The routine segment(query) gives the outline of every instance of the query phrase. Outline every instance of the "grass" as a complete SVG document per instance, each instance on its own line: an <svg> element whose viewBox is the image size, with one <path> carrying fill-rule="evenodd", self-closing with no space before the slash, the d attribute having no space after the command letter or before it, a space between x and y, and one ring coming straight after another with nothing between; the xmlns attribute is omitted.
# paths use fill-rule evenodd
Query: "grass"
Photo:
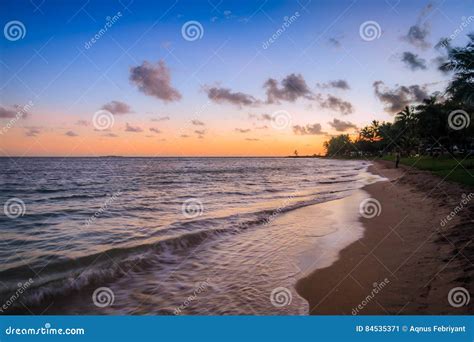
<svg viewBox="0 0 474 342"><path fill-rule="evenodd" d="M408 166L412 166L422 170L427 170L447 180L467 185L474 186L474 157L467 158L463 160L464 157L460 156L455 159L451 157L441 157L435 158L427 156L422 156L420 157L409 157L400 159L400 163ZM382 158L384 160L395 161L395 156L387 156Z"/></svg>

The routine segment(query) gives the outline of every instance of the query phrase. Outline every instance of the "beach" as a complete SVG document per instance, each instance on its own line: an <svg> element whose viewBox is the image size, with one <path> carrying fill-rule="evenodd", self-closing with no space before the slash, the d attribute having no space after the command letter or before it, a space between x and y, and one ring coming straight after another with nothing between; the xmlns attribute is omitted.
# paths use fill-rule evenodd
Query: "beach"
<svg viewBox="0 0 474 342"><path fill-rule="evenodd" d="M443 182L441 178L422 171L404 167L395 170L393 163L378 162L368 168L370 172L384 176L389 180L368 185L363 190L380 203L380 212L372 218L360 217L365 230L364 236L341 251L338 260L330 266L313 272L298 281L296 288L299 294L309 301L309 315L364 315L453 314L473 314L473 302L457 307L450 304L448 297L450 290L461 287L470 292L474 268L472 262L474 254L472 234L474 206L469 201L472 190L453 183Z"/></svg>

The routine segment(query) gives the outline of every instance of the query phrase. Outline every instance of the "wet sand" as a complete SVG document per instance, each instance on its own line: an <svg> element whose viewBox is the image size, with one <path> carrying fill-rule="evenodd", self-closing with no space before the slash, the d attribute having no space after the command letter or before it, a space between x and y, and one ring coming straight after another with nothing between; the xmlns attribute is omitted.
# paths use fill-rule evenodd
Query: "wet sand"
<svg viewBox="0 0 474 342"><path fill-rule="evenodd" d="M364 189L381 204L380 214L372 218L359 218L365 228L364 236L341 251L339 260L328 267L315 271L297 282L296 287L298 293L308 301L310 315L332 314L336 315L405 314L474 314L474 298L466 305L454 307L448 302L448 294L454 287L463 287L472 295L472 279L474 272L474 246L472 242L474 227L474 199L462 208L453 219L442 225L441 221L461 203L463 194L469 195L474 189L443 181L439 178L426 172L405 167L394 169L393 164L380 162L370 167L369 171L390 180L368 185Z"/></svg>

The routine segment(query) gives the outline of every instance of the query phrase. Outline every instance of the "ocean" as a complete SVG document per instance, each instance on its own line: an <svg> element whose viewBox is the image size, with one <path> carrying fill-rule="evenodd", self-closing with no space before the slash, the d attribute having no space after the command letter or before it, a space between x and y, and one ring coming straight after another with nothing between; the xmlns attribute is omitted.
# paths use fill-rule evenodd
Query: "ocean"
<svg viewBox="0 0 474 342"><path fill-rule="evenodd" d="M0 251L0 300L12 302L4 313L99 314L158 314L175 315L198 314L305 314L307 303L292 289L295 281L311 270L331 263L343 247L360 237L363 231L357 219L357 201L348 202L348 196L365 196L360 188L377 178L367 172L368 162L305 158L1 158L0 199L5 211L0 217L1 246ZM19 300L11 300L13 294L27 284ZM344 222L352 224L339 224L345 214Z"/></svg>

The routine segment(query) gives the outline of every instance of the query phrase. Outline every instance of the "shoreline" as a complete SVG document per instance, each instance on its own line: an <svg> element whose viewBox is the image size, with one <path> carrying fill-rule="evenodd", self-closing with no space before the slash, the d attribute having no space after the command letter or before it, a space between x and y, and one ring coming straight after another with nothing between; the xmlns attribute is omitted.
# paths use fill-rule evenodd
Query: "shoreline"
<svg viewBox="0 0 474 342"><path fill-rule="evenodd" d="M448 301L448 292L455 287L463 287L471 294L471 281L474 274L474 248L471 241L473 205L469 204L443 227L440 223L456 206L462 198L462 194L469 194L474 190L456 184L443 182L437 177L425 172L405 167L394 169L392 163L377 162L369 167L369 172L385 177L389 180L367 185L362 189L380 203L380 213L371 218L358 218L364 227L363 237L342 250L337 261L328 267L315 270L305 277L298 280L294 287L299 295L309 302L309 315L329 314L333 315L416 314L472 314L474 310L474 301L460 307L452 307Z"/></svg>

